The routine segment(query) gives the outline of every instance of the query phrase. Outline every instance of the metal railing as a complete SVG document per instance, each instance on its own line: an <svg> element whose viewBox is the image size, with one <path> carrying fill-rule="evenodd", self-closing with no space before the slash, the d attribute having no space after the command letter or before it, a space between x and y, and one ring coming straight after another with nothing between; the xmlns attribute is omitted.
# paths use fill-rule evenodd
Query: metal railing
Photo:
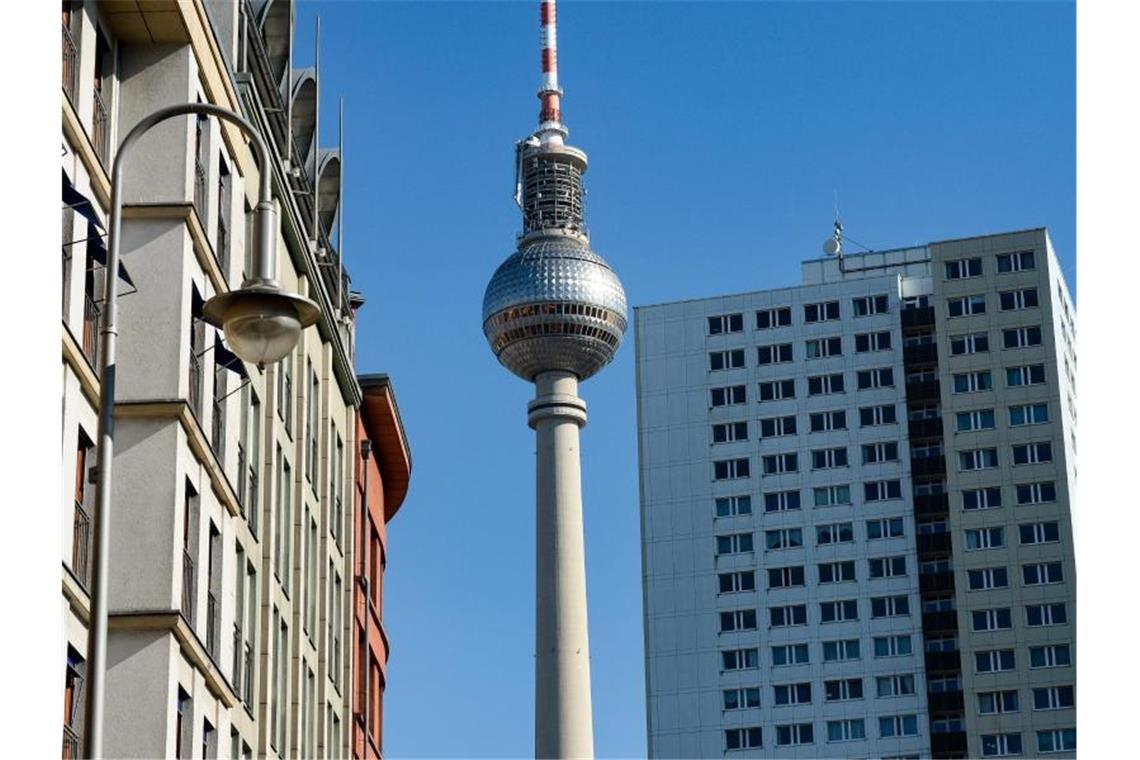
<svg viewBox="0 0 1140 760"><path fill-rule="evenodd" d="M197 355L195 344L192 343L189 358L189 382L188 399L192 409L200 421L202 413L201 405L202 383L202 368L200 359Z"/></svg>
<svg viewBox="0 0 1140 760"><path fill-rule="evenodd" d="M207 172L200 158L196 156L194 168L194 198L193 203L203 227L206 221L207 197Z"/></svg>
<svg viewBox="0 0 1140 760"><path fill-rule="evenodd" d="M213 402L213 411L211 423L211 445L219 462L224 462L224 451L225 407L223 399L215 398ZM218 387L217 381L215 381L215 388Z"/></svg>
<svg viewBox="0 0 1140 760"><path fill-rule="evenodd" d="M92 139L97 156L105 167L110 167L109 156L109 146L110 127L109 110L99 89L95 87L93 94Z"/></svg>
<svg viewBox="0 0 1140 760"><path fill-rule="evenodd" d="M249 500L248 521L249 527L255 538L257 537L259 508L258 499L258 476L256 470L256 462L251 461L248 468L249 496Z"/></svg>
<svg viewBox="0 0 1140 760"><path fill-rule="evenodd" d="M218 628L217 601L213 591L207 591L206 619L206 647L207 651L213 658L217 659Z"/></svg>
<svg viewBox="0 0 1140 760"><path fill-rule="evenodd" d="M335 542L339 545L341 533L341 524L343 520L343 506L341 497L338 493L334 498L334 503L331 521L330 532Z"/></svg>
<svg viewBox="0 0 1140 760"><path fill-rule="evenodd" d="M62 23L62 86L73 106L76 104L77 94L78 55L77 45L67 23Z"/></svg>
<svg viewBox="0 0 1140 760"><path fill-rule="evenodd" d="M86 590L89 586L90 579L89 575L90 569L89 565L90 547L91 519L82 503L76 500L74 511L74 520L72 560L71 566L74 573Z"/></svg>
<svg viewBox="0 0 1140 760"><path fill-rule="evenodd" d="M243 693L242 688L242 656L243 650L242 633L240 628L235 622L233 633L233 652L232 675L234 691L239 697ZM238 609L238 614L241 615L242 611Z"/></svg>
<svg viewBox="0 0 1140 760"><path fill-rule="evenodd" d="M254 662L254 658L251 643L247 642L244 645L244 672L243 677L244 691L241 696L246 705L252 708L253 704Z"/></svg>
<svg viewBox="0 0 1140 760"><path fill-rule="evenodd" d="M248 472L245 451L243 443L239 440L237 447L237 490L239 513L244 519L247 519L247 494Z"/></svg>
<svg viewBox="0 0 1140 760"><path fill-rule="evenodd" d="M193 558L185 548L183 554L183 566L181 611L183 616L192 627L194 623L195 593L196 578L195 563Z"/></svg>
<svg viewBox="0 0 1140 760"><path fill-rule="evenodd" d="M228 279L229 259L229 238L228 229L225 219L221 197L219 203L218 225L216 237L216 254L224 276Z"/></svg>
<svg viewBox="0 0 1140 760"><path fill-rule="evenodd" d="M88 360L93 368L98 367L99 351L98 329L100 314L100 309L93 299L91 293L85 293L84 298L83 326L82 335L82 348L84 355Z"/></svg>
<svg viewBox="0 0 1140 760"><path fill-rule="evenodd" d="M63 727L62 746L62 756L63 760L76 760L81 757L80 748L80 738L77 732L70 726L65 723Z"/></svg>

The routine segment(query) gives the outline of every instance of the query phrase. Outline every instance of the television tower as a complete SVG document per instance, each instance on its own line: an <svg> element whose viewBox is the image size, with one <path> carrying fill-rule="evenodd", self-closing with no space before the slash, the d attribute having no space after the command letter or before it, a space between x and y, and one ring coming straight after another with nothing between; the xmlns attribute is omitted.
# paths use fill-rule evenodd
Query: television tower
<svg viewBox="0 0 1140 760"><path fill-rule="evenodd" d="M484 333L497 358L507 369L536 386L535 399L528 404L528 425L536 431L537 451L535 723L535 754L537 758L593 758L593 744L579 445L579 429L587 422L586 405L577 395L579 382L592 376L613 359L627 327L625 292L614 270L591 249L584 219L582 177L587 167L586 153L565 143L568 132L561 120L557 64L556 10L554 0L541 0L542 84L538 94L541 104L537 131L516 145L516 200L524 217L515 252L496 270L485 292L482 315Z"/></svg>

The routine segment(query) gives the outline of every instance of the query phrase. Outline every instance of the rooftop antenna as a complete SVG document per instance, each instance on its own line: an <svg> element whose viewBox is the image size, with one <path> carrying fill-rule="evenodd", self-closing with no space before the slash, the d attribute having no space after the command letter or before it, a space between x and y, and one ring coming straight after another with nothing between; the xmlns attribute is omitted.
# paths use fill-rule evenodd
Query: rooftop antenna
<svg viewBox="0 0 1140 760"><path fill-rule="evenodd" d="M842 265L843 251L843 227L839 213L837 197L837 191L835 191L835 204L834 227L832 236L826 239L823 244L823 252L828 256L838 256Z"/></svg>
<svg viewBox="0 0 1140 760"><path fill-rule="evenodd" d="M340 166L338 184L337 215L338 219L337 244L338 277L337 282L337 317L340 318L343 312L344 304L343 283L344 279L343 266L344 249L343 244L344 224L344 197L343 193L344 167L344 99L342 95L339 100L338 156L340 160Z"/></svg>
<svg viewBox="0 0 1140 760"><path fill-rule="evenodd" d="M313 157L312 182L312 224L314 249L319 258L321 254L321 248L319 214L319 205L320 189L319 184L320 118L320 18L318 15L316 19L314 46L314 79L315 83L314 130L313 143L311 149Z"/></svg>
<svg viewBox="0 0 1140 760"><path fill-rule="evenodd" d="M544 0L540 5L540 16L541 66L542 72L541 87L538 93L541 103L539 118L539 126L536 135L543 145L561 145L569 132L561 122L560 101L563 91L558 85L556 8L554 0Z"/></svg>

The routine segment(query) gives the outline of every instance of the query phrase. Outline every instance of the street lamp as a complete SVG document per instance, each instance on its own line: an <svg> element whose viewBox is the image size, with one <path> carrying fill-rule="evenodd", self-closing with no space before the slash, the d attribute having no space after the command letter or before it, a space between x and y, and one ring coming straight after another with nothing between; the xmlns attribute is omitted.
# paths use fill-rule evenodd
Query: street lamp
<svg viewBox="0 0 1140 760"><path fill-rule="evenodd" d="M107 608L110 498L112 480L117 328L117 277L120 255L123 162L130 149L144 133L161 122L181 115L196 114L211 115L235 125L249 137L259 166L259 196L255 211L254 272L238 290L216 295L204 304L203 315L207 322L223 329L235 355L260 367L280 360L296 346L302 329L317 322L320 307L305 297L284 292L275 279L277 219L271 197L270 157L265 141L251 124L233 111L211 104L189 103L159 109L142 119L123 139L113 163L111 175L111 203L108 239L107 272L105 297L106 315L102 330L98 432L98 455L95 489L92 595L88 634L89 686L86 714L85 757L98 760L102 755L108 612Z"/></svg>

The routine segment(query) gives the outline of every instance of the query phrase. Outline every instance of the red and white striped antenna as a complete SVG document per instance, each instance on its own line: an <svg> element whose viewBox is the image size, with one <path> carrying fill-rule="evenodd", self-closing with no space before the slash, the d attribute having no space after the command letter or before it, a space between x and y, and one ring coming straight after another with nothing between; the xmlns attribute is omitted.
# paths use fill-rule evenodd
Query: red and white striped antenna
<svg viewBox="0 0 1140 760"><path fill-rule="evenodd" d="M560 102L563 92L558 83L557 60L557 33L556 4L555 0L540 0L540 31L542 82L538 96L541 102L537 135L544 144L561 144L569 132L561 122Z"/></svg>

